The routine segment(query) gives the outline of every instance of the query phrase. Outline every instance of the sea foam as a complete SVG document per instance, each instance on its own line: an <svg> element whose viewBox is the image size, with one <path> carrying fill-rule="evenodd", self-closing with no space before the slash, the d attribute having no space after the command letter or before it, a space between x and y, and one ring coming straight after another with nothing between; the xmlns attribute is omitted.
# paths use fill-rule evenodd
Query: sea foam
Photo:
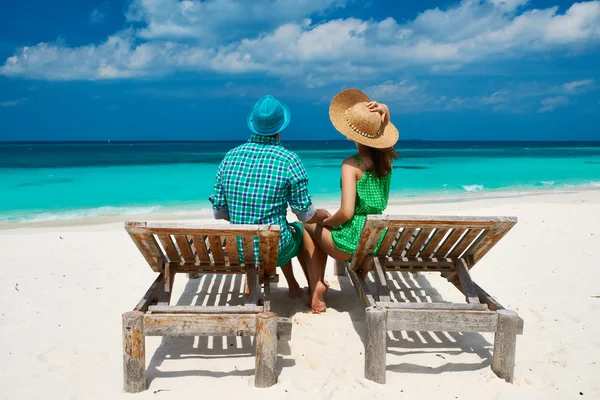
<svg viewBox="0 0 600 400"><path fill-rule="evenodd" d="M475 184L473 185L461 185L461 186L465 191L470 192L476 192L484 190L484 186L479 184Z"/></svg>

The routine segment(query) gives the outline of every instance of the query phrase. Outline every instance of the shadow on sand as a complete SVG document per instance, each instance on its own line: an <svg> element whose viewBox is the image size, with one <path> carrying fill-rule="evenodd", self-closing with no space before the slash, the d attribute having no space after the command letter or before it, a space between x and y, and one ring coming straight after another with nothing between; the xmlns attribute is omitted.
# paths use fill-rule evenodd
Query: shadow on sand
<svg viewBox="0 0 600 400"><path fill-rule="evenodd" d="M230 371L218 372L200 369L169 371L163 371L159 369L165 360L188 359L210 359L254 357L256 352L254 337L247 336L235 337L213 336L215 337L200 336L198 337L163 337L159 346L154 353L147 369L147 379L149 384L156 378L166 378L188 376L214 377L231 376L250 377L254 375L254 368L241 370L235 369ZM216 275L210 274L202 275L197 279L188 279L182 273L177 279L187 279L185 288L176 305L210 306L243 305L245 301L244 290L244 275ZM288 342L279 340L278 345L277 376L285 368L291 367L295 364L294 360L282 357L291 353ZM277 308L277 304L286 303L276 300L283 296L287 296L285 289L271 285L272 310L282 316L290 316L285 314L285 306Z"/></svg>
<svg viewBox="0 0 600 400"><path fill-rule="evenodd" d="M477 333L440 332L388 331L387 346L387 353L396 355L425 354L432 354L444 360L449 356L465 353L477 354L481 362L471 363L456 363L448 362L434 368L429 366L410 363L387 364L387 370L402 373L438 374L447 371L472 371L485 368L491 364L492 356L490 351L491 345L481 334ZM421 273L386 272L392 299L396 301L409 302L445 302L441 295ZM328 306L338 310L349 312L354 328L364 342L365 333L364 328L365 310L357 294L353 300L342 305L334 301L328 301ZM339 277L341 291L356 291L347 276ZM376 293L373 278L371 274L366 282L372 292Z"/></svg>

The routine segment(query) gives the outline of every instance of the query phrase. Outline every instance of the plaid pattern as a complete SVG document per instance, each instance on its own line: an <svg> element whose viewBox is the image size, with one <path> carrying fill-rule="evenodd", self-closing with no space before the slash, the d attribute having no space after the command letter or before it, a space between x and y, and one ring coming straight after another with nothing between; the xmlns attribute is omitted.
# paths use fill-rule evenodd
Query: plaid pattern
<svg viewBox="0 0 600 400"><path fill-rule="evenodd" d="M276 138L253 135L248 142L229 151L218 168L213 195L209 198L215 211L228 209L231 224L272 224L281 226L279 246L279 252L293 239L286 217L288 203L296 213L311 211L312 204L308 189L308 176L300 158L294 153L284 148Z"/></svg>

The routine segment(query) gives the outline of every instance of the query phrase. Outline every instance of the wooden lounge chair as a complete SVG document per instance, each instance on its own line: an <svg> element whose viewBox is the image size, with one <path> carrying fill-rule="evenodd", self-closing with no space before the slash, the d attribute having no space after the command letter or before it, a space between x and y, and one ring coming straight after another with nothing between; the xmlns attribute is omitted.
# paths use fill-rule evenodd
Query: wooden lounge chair
<svg viewBox="0 0 600 400"><path fill-rule="evenodd" d="M367 217L360 241L351 261L336 264L336 275L342 275L347 272L366 308L365 327L365 378L380 383L385 383L386 361L386 339L388 330L403 331L490 332L495 333L492 369L499 377L511 383L513 378L517 334L523 334L523 321L516 312L507 310L480 287L472 281L469 271L518 221L513 217L454 217L372 215ZM392 302L385 271L416 272L438 272L465 295L466 303L428 303ZM372 294L364 280L372 270L377 291ZM373 252L383 236L378 253Z"/></svg>
<svg viewBox="0 0 600 400"><path fill-rule="evenodd" d="M277 340L291 340L291 319L279 317L270 310L270 283L277 281L276 266L279 237L279 226L240 225L210 226L203 225L126 222L125 228L149 265L159 275L134 310L123 314L123 354L124 388L125 392L138 392L146 390L145 347L145 336L256 336L255 387L268 387L276 383ZM177 273L200 274L246 274L246 304L235 306L169 306L174 280ZM259 245L255 253L255 237ZM241 249L236 238L240 238Z"/></svg>

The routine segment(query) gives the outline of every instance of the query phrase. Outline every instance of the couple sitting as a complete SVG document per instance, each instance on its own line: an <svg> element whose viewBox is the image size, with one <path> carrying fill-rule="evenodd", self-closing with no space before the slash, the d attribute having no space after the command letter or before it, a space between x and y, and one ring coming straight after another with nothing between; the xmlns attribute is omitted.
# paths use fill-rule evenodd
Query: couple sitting
<svg viewBox="0 0 600 400"><path fill-rule="evenodd" d="M307 173L299 157L281 145L280 136L290 122L291 115L288 107L271 96L265 96L256 103L248 117L248 126L253 134L248 142L229 151L218 168L213 194L210 198L215 218L224 219L236 224L271 224L281 226L277 265L281 268L288 283L290 298L300 297L302 291L292 271L291 259L297 257L307 275L311 296L310 302L314 314L326 311L324 298L328 285L324 278L327 255L339 260L350 260L357 245L367 214L381 214L387 205L392 171L392 159L398 157L392 148L399 138L398 130L391 124L388 106L369 100L365 94L356 89L347 89L336 95L330 106L330 118L335 128L350 140L356 143L358 154L343 160L341 178L342 197L340 209L333 215L323 209L314 209L309 193ZM301 222L288 223L286 217L288 204Z"/></svg>

